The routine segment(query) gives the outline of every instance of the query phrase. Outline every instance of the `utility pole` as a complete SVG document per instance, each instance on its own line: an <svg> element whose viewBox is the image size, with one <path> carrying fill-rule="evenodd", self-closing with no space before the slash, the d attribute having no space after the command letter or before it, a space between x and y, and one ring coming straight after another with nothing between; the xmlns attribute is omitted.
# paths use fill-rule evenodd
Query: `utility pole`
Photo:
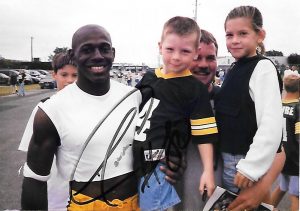
<svg viewBox="0 0 300 211"><path fill-rule="evenodd" d="M31 35L31 62L33 62L33 37Z"/></svg>
<svg viewBox="0 0 300 211"><path fill-rule="evenodd" d="M197 23L197 10L198 4L198 0L195 0L195 10L194 19Z"/></svg>

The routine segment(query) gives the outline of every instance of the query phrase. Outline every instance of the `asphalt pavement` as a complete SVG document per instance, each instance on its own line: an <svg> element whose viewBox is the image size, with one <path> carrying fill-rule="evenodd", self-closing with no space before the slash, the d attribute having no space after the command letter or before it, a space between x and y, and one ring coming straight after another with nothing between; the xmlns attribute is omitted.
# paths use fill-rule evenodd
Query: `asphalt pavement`
<svg viewBox="0 0 300 211"><path fill-rule="evenodd" d="M0 96L0 167L0 210L21 210L20 202L21 186L23 177L21 173L20 168L24 163L26 159L26 153L17 150L23 133L29 117L33 109L41 99L53 95L56 90L31 90L26 92L26 96L22 97L16 95Z"/></svg>

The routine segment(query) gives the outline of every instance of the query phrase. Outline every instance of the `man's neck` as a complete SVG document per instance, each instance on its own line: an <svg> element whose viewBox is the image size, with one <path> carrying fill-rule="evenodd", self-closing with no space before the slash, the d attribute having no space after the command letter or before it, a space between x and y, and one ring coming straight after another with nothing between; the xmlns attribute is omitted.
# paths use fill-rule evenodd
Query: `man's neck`
<svg viewBox="0 0 300 211"><path fill-rule="evenodd" d="M109 79L101 82L95 82L93 83L89 81L88 83L81 83L81 81L79 80L76 82L79 88L83 91L91 95L100 96L104 95L109 91L110 87L110 81Z"/></svg>
<svg viewBox="0 0 300 211"><path fill-rule="evenodd" d="M285 100L292 100L299 99L299 93L298 92L294 93L286 92L283 98Z"/></svg>

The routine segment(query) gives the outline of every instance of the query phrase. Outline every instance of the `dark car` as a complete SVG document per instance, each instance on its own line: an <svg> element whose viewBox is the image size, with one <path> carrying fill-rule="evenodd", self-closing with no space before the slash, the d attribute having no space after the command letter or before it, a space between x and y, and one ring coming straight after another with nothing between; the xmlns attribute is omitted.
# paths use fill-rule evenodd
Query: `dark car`
<svg viewBox="0 0 300 211"><path fill-rule="evenodd" d="M10 85L10 77L4 74L5 73L0 73L0 85Z"/></svg>
<svg viewBox="0 0 300 211"><path fill-rule="evenodd" d="M15 75L18 76L19 74L19 72L15 70L9 69L0 69L0 73L2 73L10 77L11 75Z"/></svg>
<svg viewBox="0 0 300 211"><path fill-rule="evenodd" d="M44 88L53 89L57 87L56 85L56 81L51 77L53 76L49 75L44 78L40 80L39 84L41 89L46 89Z"/></svg>

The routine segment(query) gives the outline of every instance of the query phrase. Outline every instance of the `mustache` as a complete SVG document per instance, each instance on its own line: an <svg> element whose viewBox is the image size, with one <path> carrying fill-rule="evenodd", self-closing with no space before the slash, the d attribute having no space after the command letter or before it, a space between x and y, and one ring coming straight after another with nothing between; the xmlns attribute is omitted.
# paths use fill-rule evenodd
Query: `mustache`
<svg viewBox="0 0 300 211"><path fill-rule="evenodd" d="M210 74L211 70L210 72L209 68L198 68L198 72L206 74Z"/></svg>

